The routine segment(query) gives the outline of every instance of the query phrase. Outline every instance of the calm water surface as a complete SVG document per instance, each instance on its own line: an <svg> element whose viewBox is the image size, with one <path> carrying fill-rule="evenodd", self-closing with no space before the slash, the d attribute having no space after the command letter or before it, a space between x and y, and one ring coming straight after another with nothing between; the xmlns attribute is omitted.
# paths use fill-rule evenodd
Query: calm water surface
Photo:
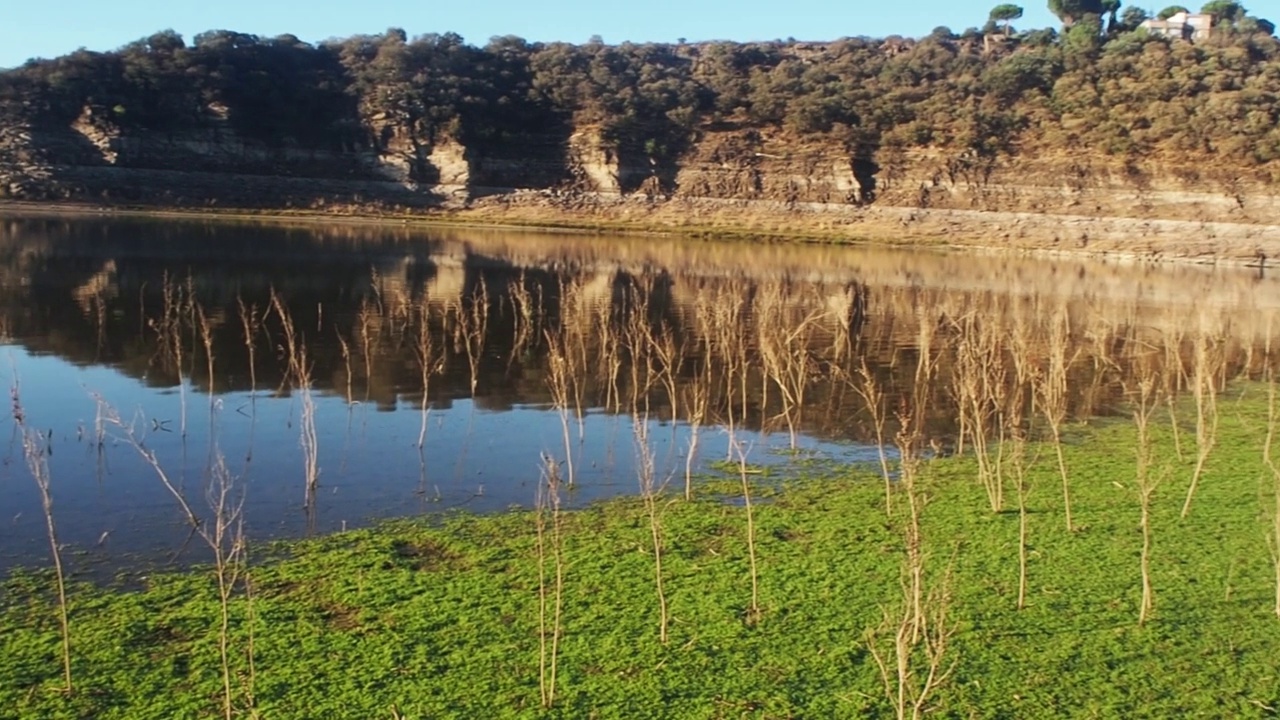
<svg viewBox="0 0 1280 720"><path fill-rule="evenodd" d="M6 412L0 481L0 569L48 562L41 499L23 453L22 429L40 432L47 454L58 532L81 566L111 567L195 558L178 505L137 449L147 450L200 515L206 512L210 469L220 457L243 494L246 529L253 538L296 536L452 508L489 511L533 503L544 453L574 472L573 505L638 490L636 424L645 426L659 481L683 488L687 464L698 472L729 456L731 437L743 441L752 464L789 464L813 456L879 466L874 421L856 381L864 367L886 392L885 414L909 401L922 342L939 369L929 395L929 443L944 453L956 442L956 348L977 332L997 339L993 358L1046 357L1052 327L1061 327L1070 359L1070 413L1081 418L1106 412L1120 400L1130 368L1117 348L1139 344L1164 362L1190 355L1197 337L1211 337L1225 377L1255 375L1265 362L1280 296L1273 276L1258 269L1136 265L862 248L751 246L668 240L350 225L284 225L0 215L0 371L17 391L24 427ZM316 427L318 486L313 509L305 511L304 416L310 411ZM285 316L306 356L307 383L290 372ZM699 446L687 463L696 424Z"/></svg>

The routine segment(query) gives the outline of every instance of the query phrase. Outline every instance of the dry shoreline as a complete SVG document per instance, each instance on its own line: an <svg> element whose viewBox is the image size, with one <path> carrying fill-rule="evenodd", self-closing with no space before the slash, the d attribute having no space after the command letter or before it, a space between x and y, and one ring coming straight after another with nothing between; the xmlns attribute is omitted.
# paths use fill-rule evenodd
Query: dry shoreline
<svg viewBox="0 0 1280 720"><path fill-rule="evenodd" d="M285 208L200 208L102 204L79 201L43 202L0 199L0 214L86 215L295 223L386 224L447 227L510 228L567 233L681 236L696 240L725 240L838 244L871 244L1040 256L1096 257L1122 261L1221 264L1264 268L1280 256L1280 225L1132 218L1128 217L873 206L865 207L811 203L786 205L753 201L694 199L655 200L594 196L549 196L544 193L518 192L491 196L438 210L406 212L367 206L351 206L328 210Z"/></svg>

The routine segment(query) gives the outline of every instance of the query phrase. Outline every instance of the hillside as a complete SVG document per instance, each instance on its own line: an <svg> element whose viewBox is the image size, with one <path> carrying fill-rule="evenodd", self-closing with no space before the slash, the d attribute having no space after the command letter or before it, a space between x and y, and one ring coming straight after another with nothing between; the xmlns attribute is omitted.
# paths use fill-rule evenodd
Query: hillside
<svg viewBox="0 0 1280 720"><path fill-rule="evenodd" d="M82 51L0 73L0 198L170 207L381 212L449 212L503 220L726 228L839 235L979 236L1003 242L1160 253L1135 237L1182 243L1172 254L1222 256L1224 251L1195 245L1200 238L1227 239L1234 257L1280 256L1280 124L1280 47L1271 25L1241 12L1196 43L1153 35L1121 20L1072 23L1063 35L1051 30L1009 32L993 23L957 35L942 27L926 38L847 38L826 43L542 44L504 36L478 48L451 34L407 38L401 30L310 45L288 35L269 39L225 31L204 32L190 41L166 31L109 53Z"/></svg>

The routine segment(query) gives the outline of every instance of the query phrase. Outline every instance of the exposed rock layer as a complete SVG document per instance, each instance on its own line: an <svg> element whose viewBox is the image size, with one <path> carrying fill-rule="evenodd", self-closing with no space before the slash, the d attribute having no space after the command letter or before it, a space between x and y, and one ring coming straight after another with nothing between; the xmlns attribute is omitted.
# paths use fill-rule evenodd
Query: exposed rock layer
<svg viewBox="0 0 1280 720"><path fill-rule="evenodd" d="M38 127L16 115L0 119L0 198L45 201L70 200L155 207L338 210L346 212L446 212L498 221L582 224L618 223L650 228L716 229L946 242L1166 257L1248 260L1280 256L1280 199L1265 181L1227 170L1113 163L1104 158L982 158L882 150L869 157L852 155L845 147L752 129L703 130L677 159L665 165L611 144L594 127L575 128L564 138L533 138L504 145L467 147L449 137L415 138L384 117L369 120L370 145L319 150L243 139L212 108L205 126L177 133L126 133L88 110L66 127Z"/></svg>

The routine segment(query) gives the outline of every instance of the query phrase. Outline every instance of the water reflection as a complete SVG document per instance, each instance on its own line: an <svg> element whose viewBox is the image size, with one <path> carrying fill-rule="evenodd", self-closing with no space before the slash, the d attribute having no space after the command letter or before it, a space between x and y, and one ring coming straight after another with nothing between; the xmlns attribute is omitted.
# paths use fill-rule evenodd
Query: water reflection
<svg viewBox="0 0 1280 720"><path fill-rule="evenodd" d="M995 437L1013 394L1035 395L1042 410L1060 387L1062 420L1087 417L1115 407L1136 370L1157 360L1174 391L1206 377L1255 376L1268 363L1279 294L1272 279L1249 269L1147 266L877 249L727 245L649 238L601 238L357 225L295 226L15 216L0 222L0 313L29 423L50 433L52 486L64 541L98 559L130 551L175 552L186 533L180 510L158 481L148 452L196 509L219 454L246 488L245 518L257 537L340 529L369 519L459 506L482 510L532 503L543 452L560 462L575 503L637 490L633 422L645 422L659 477L680 490L710 460L729 456L730 438L750 434L754 462L788 462L793 447L877 465L903 411L927 391L926 440L936 451L973 450ZM16 425L4 459L0 564L43 558L40 498L24 469ZM915 386L922 351L935 369L927 390Z"/></svg>

